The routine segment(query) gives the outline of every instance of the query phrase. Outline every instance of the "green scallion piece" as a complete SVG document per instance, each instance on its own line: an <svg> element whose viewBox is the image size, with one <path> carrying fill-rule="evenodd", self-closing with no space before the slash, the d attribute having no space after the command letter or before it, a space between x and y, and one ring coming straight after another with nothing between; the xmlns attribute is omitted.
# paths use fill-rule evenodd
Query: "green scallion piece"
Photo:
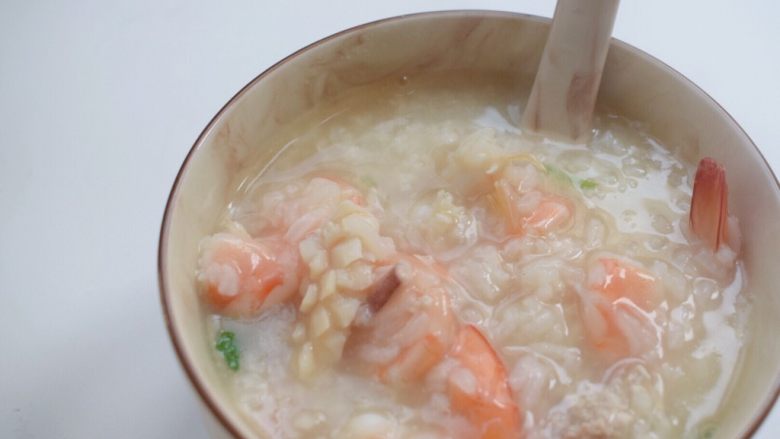
<svg viewBox="0 0 780 439"><path fill-rule="evenodd" d="M236 371L239 369L240 352L235 342L235 334L230 331L221 330L218 335L215 346L217 351L221 352L223 357L225 360L227 365L231 370Z"/></svg>

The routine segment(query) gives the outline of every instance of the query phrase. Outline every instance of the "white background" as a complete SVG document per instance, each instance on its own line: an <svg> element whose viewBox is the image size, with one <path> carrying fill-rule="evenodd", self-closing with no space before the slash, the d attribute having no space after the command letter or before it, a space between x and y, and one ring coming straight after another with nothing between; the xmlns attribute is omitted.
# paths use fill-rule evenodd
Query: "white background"
<svg viewBox="0 0 780 439"><path fill-rule="evenodd" d="M509 10L552 16L554 1L316 1L287 4L245 0L197 1L143 0L129 2L2 0L0 4L0 438L205 438L195 397L175 358L161 317L156 280L156 248L159 224L170 185L189 147L215 112L249 80L276 61L311 42L348 27L384 17L425 10L469 8ZM721 103L749 133L775 169L780 170L778 106L780 99L780 3L772 1L696 0L623 0L614 35L662 59L694 81ZM776 409L757 437L772 438L780 436L780 408Z"/></svg>

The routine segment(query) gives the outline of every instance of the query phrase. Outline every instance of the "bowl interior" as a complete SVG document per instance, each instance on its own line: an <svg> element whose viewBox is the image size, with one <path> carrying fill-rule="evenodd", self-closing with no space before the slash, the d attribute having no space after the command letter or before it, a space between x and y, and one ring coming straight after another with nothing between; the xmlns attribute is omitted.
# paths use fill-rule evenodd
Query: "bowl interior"
<svg viewBox="0 0 780 439"><path fill-rule="evenodd" d="M208 323L197 296L194 276L200 238L215 231L217 222L238 185L237 177L248 165L269 161L281 146L265 142L302 113L353 88L389 78L453 70L511 74L530 89L548 31L549 20L517 14L484 12L441 12L400 17L360 26L320 41L283 60L247 85L217 114L195 143L177 178L166 209L160 241L160 281L164 310L177 353L197 391L224 430L235 437L256 437L245 419L238 414L215 366L212 349L206 336ZM731 192L729 204L741 223L748 292L753 305L750 340L745 349L740 373L729 391L716 437L748 436L756 429L776 398L780 373L780 344L774 339L775 316L780 315L780 298L772 289L780 280L780 271L773 268L773 257L780 246L780 195L775 177L751 141L727 113L692 83L665 65L634 48L615 40L608 55L598 105L645 124L654 136L691 162L707 154L726 164Z"/></svg>

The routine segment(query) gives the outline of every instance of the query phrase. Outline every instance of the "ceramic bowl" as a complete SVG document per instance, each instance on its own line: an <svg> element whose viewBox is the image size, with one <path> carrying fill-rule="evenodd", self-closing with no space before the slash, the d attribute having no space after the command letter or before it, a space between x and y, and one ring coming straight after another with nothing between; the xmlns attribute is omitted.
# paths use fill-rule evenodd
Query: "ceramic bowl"
<svg viewBox="0 0 780 439"><path fill-rule="evenodd" d="M264 144L264 139L294 121L299 114L352 88L388 78L451 70L510 73L530 89L551 22L547 19L511 13L456 11L402 16L362 25L323 39L287 57L251 81L222 108L201 133L183 163L174 184L165 211L159 243L159 283L165 317L178 358L201 399L214 437L257 438L231 401L214 362L206 329L205 312L196 292L195 273L199 239L213 232L238 183L235 179L249 159L270 161L279 146ZM612 40L597 104L645 124L651 134L692 162L703 155L712 156L728 169L731 211L738 216L744 236L742 255L746 268L748 293L754 305L750 322L750 342L745 346L744 361L722 409L715 437L746 437L754 433L777 399L780 373L780 345L777 341L780 295L775 290L780 281L776 255L780 245L780 192L776 178L752 141L734 120L702 90L674 70L645 53L620 41Z"/></svg>

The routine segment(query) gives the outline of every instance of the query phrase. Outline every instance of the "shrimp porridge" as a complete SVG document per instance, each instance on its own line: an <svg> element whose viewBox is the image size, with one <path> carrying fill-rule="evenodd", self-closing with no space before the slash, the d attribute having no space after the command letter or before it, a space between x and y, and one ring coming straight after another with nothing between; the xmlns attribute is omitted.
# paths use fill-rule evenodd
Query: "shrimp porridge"
<svg viewBox="0 0 780 439"><path fill-rule="evenodd" d="M300 117L297 124L267 143L282 150L267 166L251 166L236 178L236 192L218 231L201 241L198 282L209 316L214 355L238 408L262 436L274 437L405 438L710 437L717 427L718 409L739 366L749 306L744 295L737 220L728 216L724 168L704 157L697 168L646 133L641 125L603 111L596 116L592 139L584 146L559 143L522 132L518 125L523 107L514 98L523 94L506 78L462 75L396 80L364 87Z"/></svg>

